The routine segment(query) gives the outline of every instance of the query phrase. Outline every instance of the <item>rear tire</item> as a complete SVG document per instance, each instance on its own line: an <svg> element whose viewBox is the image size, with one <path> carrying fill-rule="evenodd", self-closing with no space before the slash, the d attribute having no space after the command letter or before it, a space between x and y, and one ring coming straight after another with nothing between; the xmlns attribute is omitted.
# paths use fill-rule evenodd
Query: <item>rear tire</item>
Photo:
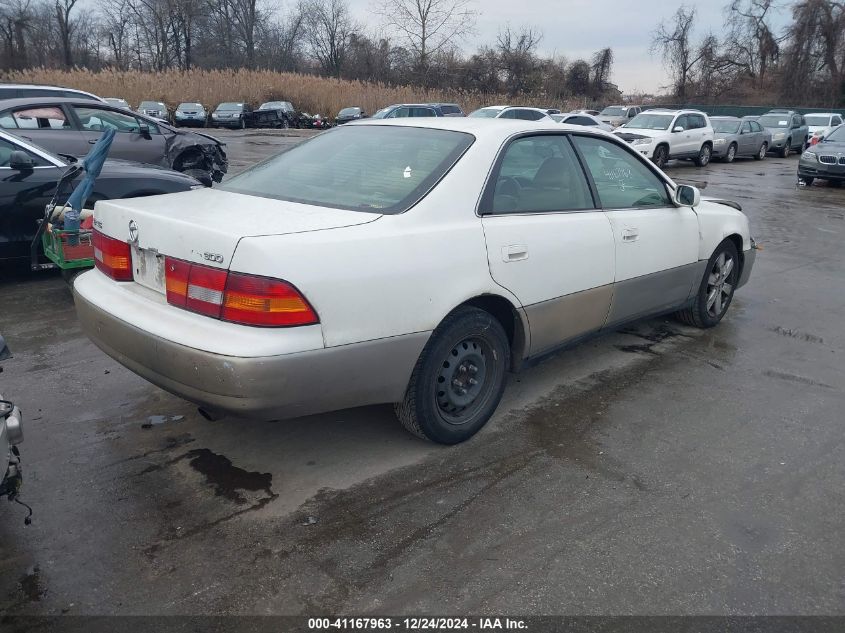
<svg viewBox="0 0 845 633"><path fill-rule="evenodd" d="M767 142L763 142L758 153L754 155L754 160L765 160L768 149L768 145Z"/></svg>
<svg viewBox="0 0 845 633"><path fill-rule="evenodd" d="M692 305L688 308L677 312L675 316L685 324L704 329L717 325L723 317L731 303L739 277L739 268L740 262L736 247L730 239L725 239L716 249L708 261L705 272Z"/></svg>
<svg viewBox="0 0 845 633"><path fill-rule="evenodd" d="M709 164L712 153L712 149L710 145L706 144L702 146L698 155L694 160L695 165L699 167L703 167Z"/></svg>
<svg viewBox="0 0 845 633"><path fill-rule="evenodd" d="M510 364L510 348L507 336L501 324L489 313L474 307L464 306L454 311L436 328L417 361L402 401L394 405L395 414L406 429L419 437L443 444L454 444L465 441L483 427L496 410L504 391L507 370Z"/></svg>

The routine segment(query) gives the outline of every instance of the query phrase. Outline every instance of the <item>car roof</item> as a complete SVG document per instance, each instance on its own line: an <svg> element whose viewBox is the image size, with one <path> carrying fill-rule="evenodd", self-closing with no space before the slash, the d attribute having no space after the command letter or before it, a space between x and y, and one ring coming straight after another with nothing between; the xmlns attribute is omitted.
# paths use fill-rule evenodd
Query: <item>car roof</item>
<svg viewBox="0 0 845 633"><path fill-rule="evenodd" d="M719 115L717 116L712 116L709 118L716 120L734 120L738 121L743 120L739 117L726 115Z"/></svg>
<svg viewBox="0 0 845 633"><path fill-rule="evenodd" d="M550 118L545 120L535 121L530 121L518 119L503 119L468 117L420 117L418 118L388 119L368 119L350 124L356 126L379 126L424 128L468 133L478 138L489 138L505 140L514 135L523 132L558 132L567 130L580 133L589 132L619 140L616 136L602 130L589 127L559 123Z"/></svg>
<svg viewBox="0 0 845 633"><path fill-rule="evenodd" d="M807 112L809 113L804 113L803 117L804 116L843 116L836 112Z"/></svg>
<svg viewBox="0 0 845 633"><path fill-rule="evenodd" d="M0 104L3 108L14 107L21 105L33 105L43 103L68 104L75 105L85 105L90 106L93 102L89 99L79 98L57 97L41 96L43 97L30 97L7 99L0 99ZM99 101L99 105L110 106L103 101Z"/></svg>

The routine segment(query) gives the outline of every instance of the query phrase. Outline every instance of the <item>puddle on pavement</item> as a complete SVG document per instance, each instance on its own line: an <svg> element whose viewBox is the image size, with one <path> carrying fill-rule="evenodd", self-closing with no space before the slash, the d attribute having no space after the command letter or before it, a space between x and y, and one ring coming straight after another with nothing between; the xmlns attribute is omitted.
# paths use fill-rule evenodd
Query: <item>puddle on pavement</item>
<svg viewBox="0 0 845 633"><path fill-rule="evenodd" d="M146 429L150 429L156 426L168 423L173 423L182 421L185 417L182 415L175 415L171 416L159 415L148 416L147 421L141 425L141 428Z"/></svg>
<svg viewBox="0 0 845 633"><path fill-rule="evenodd" d="M35 566L27 571L18 581L19 589L27 601L32 602L38 602L46 593L46 589L41 582L39 566Z"/></svg>
<svg viewBox="0 0 845 633"><path fill-rule="evenodd" d="M185 454L184 458L188 459L191 467L205 477L206 483L214 487L216 496L221 496L237 503L248 503L239 491L263 491L271 498L276 497L271 488L272 482L272 473L250 472L233 465L229 459L222 455L217 454L208 449L193 449Z"/></svg>

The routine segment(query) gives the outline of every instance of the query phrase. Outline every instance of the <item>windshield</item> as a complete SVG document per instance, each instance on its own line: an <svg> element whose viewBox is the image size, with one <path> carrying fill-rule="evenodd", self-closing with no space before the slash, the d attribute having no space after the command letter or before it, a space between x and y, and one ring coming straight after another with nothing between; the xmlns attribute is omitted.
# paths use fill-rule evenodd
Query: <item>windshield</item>
<svg viewBox="0 0 845 633"><path fill-rule="evenodd" d="M108 98L104 100L111 105L119 107L128 107L128 103L125 100L113 98Z"/></svg>
<svg viewBox="0 0 845 633"><path fill-rule="evenodd" d="M840 125L835 128L825 137L825 141L845 142L845 125Z"/></svg>
<svg viewBox="0 0 845 633"><path fill-rule="evenodd" d="M674 115L668 114L662 114L640 113L633 120L625 125L625 129L667 130L672 122Z"/></svg>
<svg viewBox="0 0 845 633"><path fill-rule="evenodd" d="M241 103L236 103L221 103L217 108L218 111L238 111L242 110L243 104Z"/></svg>
<svg viewBox="0 0 845 633"><path fill-rule="evenodd" d="M342 109L337 116L354 116L360 114L361 109L357 107L351 107Z"/></svg>
<svg viewBox="0 0 845 633"><path fill-rule="evenodd" d="M143 109L165 109L164 104L159 102L143 101L138 108Z"/></svg>
<svg viewBox="0 0 845 633"><path fill-rule="evenodd" d="M371 118L378 119L382 119L386 117L396 106L388 106L376 112Z"/></svg>
<svg viewBox="0 0 845 633"><path fill-rule="evenodd" d="M618 106L610 106L601 111L600 115L609 116L625 116L626 112L626 108Z"/></svg>
<svg viewBox="0 0 845 633"><path fill-rule="evenodd" d="M182 111L188 110L191 111L204 109L203 108L202 104L198 103L183 103L178 106L177 110Z"/></svg>
<svg viewBox="0 0 845 633"><path fill-rule="evenodd" d="M267 102L260 105L259 110L282 109L282 102L275 101L271 102Z"/></svg>
<svg viewBox="0 0 845 633"><path fill-rule="evenodd" d="M494 118L498 116L502 110L498 108L483 108L473 112L468 115L469 117L482 118Z"/></svg>
<svg viewBox="0 0 845 633"><path fill-rule="evenodd" d="M360 211L392 214L404 212L422 198L451 167L474 141L474 137L465 133L433 129L384 126L342 126L331 132L317 136L259 164L228 181L222 188L233 192L313 205Z"/></svg>
<svg viewBox="0 0 845 633"><path fill-rule="evenodd" d="M775 115L766 115L758 118L758 123L762 126L768 128L785 128L789 127L789 122L790 116L786 114L781 115L777 114Z"/></svg>
<svg viewBox="0 0 845 633"><path fill-rule="evenodd" d="M826 127L830 125L831 117L826 115L824 116L820 116L806 116L805 119L808 126L822 126Z"/></svg>
<svg viewBox="0 0 845 633"><path fill-rule="evenodd" d="M714 132L719 133L735 134L739 131L740 121L727 120L711 119L711 121Z"/></svg>

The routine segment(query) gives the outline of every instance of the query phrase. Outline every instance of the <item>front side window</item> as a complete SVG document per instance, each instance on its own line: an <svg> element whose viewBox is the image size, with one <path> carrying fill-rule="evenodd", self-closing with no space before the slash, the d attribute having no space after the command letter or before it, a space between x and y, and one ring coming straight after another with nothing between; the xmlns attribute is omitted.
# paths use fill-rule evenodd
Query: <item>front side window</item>
<svg viewBox="0 0 845 633"><path fill-rule="evenodd" d="M141 133L141 124L138 119L130 114L97 108L88 107L74 106L74 110L79 118L83 129L87 131L103 131L110 128L114 129L120 133ZM153 124L147 124L151 132L158 133L158 128L153 129Z"/></svg>
<svg viewBox="0 0 845 633"><path fill-rule="evenodd" d="M63 129L70 130L71 126L64 112L60 107L50 106L31 108L30 107L18 110L11 113L11 122L8 113L2 117L2 126L7 127L25 129L51 129L56 130ZM14 122L12 126L6 124Z"/></svg>
<svg viewBox="0 0 845 633"><path fill-rule="evenodd" d="M744 133L749 133L753 130L752 129L750 122L746 121L742 123L742 127L741 132Z"/></svg>
<svg viewBox="0 0 845 633"><path fill-rule="evenodd" d="M469 117L478 118L496 118L500 113L502 109L496 108L482 108L469 114Z"/></svg>
<svg viewBox="0 0 845 633"><path fill-rule="evenodd" d="M475 140L472 135L460 132L400 126L341 126L332 131L315 137L261 163L228 181L222 188L239 193L312 205L375 213L394 214L406 211L425 195L449 170Z"/></svg>
<svg viewBox="0 0 845 633"><path fill-rule="evenodd" d="M757 132L762 132L763 130L762 126L758 123L755 121L749 121L752 131Z"/></svg>
<svg viewBox="0 0 845 633"><path fill-rule="evenodd" d="M676 120L672 127L673 131L679 127L685 130L690 130L690 124L689 117L685 115L680 115Z"/></svg>
<svg viewBox="0 0 845 633"><path fill-rule="evenodd" d="M842 123L842 119L840 116L836 115L837 116L832 117L830 125L833 126L841 125Z"/></svg>
<svg viewBox="0 0 845 633"><path fill-rule="evenodd" d="M635 156L625 149L609 141L592 137L574 136L573 140L584 158L589 172L595 184L602 208L610 209L661 207L672 206L665 183Z"/></svg>
<svg viewBox="0 0 845 633"><path fill-rule="evenodd" d="M433 109L429 108L419 107L410 108L410 112L409 116L414 117L435 117L436 113Z"/></svg>
<svg viewBox="0 0 845 633"><path fill-rule="evenodd" d="M385 118L406 118L411 116L410 112L410 108L406 107L397 108Z"/></svg>
<svg viewBox="0 0 845 633"><path fill-rule="evenodd" d="M518 138L507 146L499 164L491 199L486 195L482 205L482 213L498 214L565 211L592 209L594 205L586 178L568 139L562 135L545 135Z"/></svg>
<svg viewBox="0 0 845 633"><path fill-rule="evenodd" d="M24 153L33 160L34 166L50 166L50 163L43 158L26 149L15 144L5 139L0 138L0 168L10 168L12 153L16 151Z"/></svg>
<svg viewBox="0 0 845 633"><path fill-rule="evenodd" d="M625 111L624 107L618 106L608 106L602 110L600 114L604 116L616 117L620 117L625 115Z"/></svg>

